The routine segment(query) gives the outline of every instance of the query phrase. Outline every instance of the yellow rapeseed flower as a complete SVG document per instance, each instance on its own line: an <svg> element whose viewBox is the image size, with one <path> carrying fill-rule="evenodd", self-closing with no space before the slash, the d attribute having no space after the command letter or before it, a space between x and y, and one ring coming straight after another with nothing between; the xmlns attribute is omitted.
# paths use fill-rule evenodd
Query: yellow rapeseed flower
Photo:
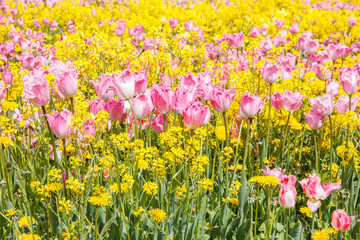
<svg viewBox="0 0 360 240"><path fill-rule="evenodd" d="M156 183L152 182L146 182L143 186L143 192L144 192L149 195L153 195L157 194L158 187Z"/></svg>

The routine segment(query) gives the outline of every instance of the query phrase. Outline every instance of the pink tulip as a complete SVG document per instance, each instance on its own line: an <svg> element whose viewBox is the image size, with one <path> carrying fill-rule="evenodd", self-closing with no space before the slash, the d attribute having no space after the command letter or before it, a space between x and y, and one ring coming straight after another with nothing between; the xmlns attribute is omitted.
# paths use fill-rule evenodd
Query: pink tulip
<svg viewBox="0 0 360 240"><path fill-rule="evenodd" d="M41 65L41 59L38 57L34 57L33 53L31 52L25 52L21 55L23 56L17 57L17 58L21 63L23 67L24 68L30 71L34 68L39 68Z"/></svg>
<svg viewBox="0 0 360 240"><path fill-rule="evenodd" d="M266 39L260 42L260 46L259 50L264 53L270 51L273 47L273 45L271 39Z"/></svg>
<svg viewBox="0 0 360 240"><path fill-rule="evenodd" d="M269 166L266 165L266 170L261 169L262 172L263 170L264 176L271 176L276 177L280 180L281 180L283 176L285 171L286 171L286 169L276 168L270 169Z"/></svg>
<svg viewBox="0 0 360 240"><path fill-rule="evenodd" d="M305 114L307 122L309 126L312 130L317 130L321 128L323 123L324 116L320 114L316 111L313 108L309 114Z"/></svg>
<svg viewBox="0 0 360 240"><path fill-rule="evenodd" d="M234 48L238 49L242 48L243 45L244 35L241 31L241 33L237 33L233 34L231 38L230 37L230 42L229 42L232 46Z"/></svg>
<svg viewBox="0 0 360 240"><path fill-rule="evenodd" d="M282 46L285 42L285 39L278 35L276 35L272 40L273 45L276 47Z"/></svg>
<svg viewBox="0 0 360 240"><path fill-rule="evenodd" d="M128 27L128 32L129 36L134 36L135 32L135 29L132 27Z"/></svg>
<svg viewBox="0 0 360 240"><path fill-rule="evenodd" d="M285 22L284 20L279 19L275 19L275 23L274 21L275 26L277 29L281 29L283 26Z"/></svg>
<svg viewBox="0 0 360 240"><path fill-rule="evenodd" d="M166 114L173 110L173 109L175 105L175 94L171 87L163 85L154 84L152 87L151 92L151 99L152 103L157 111L161 114Z"/></svg>
<svg viewBox="0 0 360 240"><path fill-rule="evenodd" d="M158 133L160 133L164 131L163 124L163 117L164 116L160 115L156 117L154 117L152 118L151 123L153 129ZM168 123L167 118L166 116L166 128L168 127Z"/></svg>
<svg viewBox="0 0 360 240"><path fill-rule="evenodd" d="M185 22L184 25L187 32L190 32L194 30L195 28L194 23L191 21L187 21L189 22Z"/></svg>
<svg viewBox="0 0 360 240"><path fill-rule="evenodd" d="M93 116L97 115L98 112L102 110L105 110L105 102L102 100L98 98L92 101L88 100L86 101L89 103L90 107L90 112Z"/></svg>
<svg viewBox="0 0 360 240"><path fill-rule="evenodd" d="M355 217L353 216L349 216L345 211L341 209L338 209L334 211L331 216L331 223L332 227L341 232L342 232L346 231L353 221Z"/></svg>
<svg viewBox="0 0 360 240"><path fill-rule="evenodd" d="M116 23L118 24L117 27L115 27L114 31L115 35L119 37L122 36L125 31L126 27L126 22L121 20L120 20Z"/></svg>
<svg viewBox="0 0 360 240"><path fill-rule="evenodd" d="M91 136L94 137L95 137L96 133L95 124L90 120L88 120L84 122L82 130L80 134L80 140L84 140L88 141Z"/></svg>
<svg viewBox="0 0 360 240"><path fill-rule="evenodd" d="M318 50L319 46L319 43L315 40L309 40L308 42L307 40L306 47L306 53L309 55L315 54Z"/></svg>
<svg viewBox="0 0 360 240"><path fill-rule="evenodd" d="M340 71L340 78L342 87L345 93L349 94L347 95L352 95L356 93L359 87L360 83L360 79L358 71L355 70L350 68L345 68L341 70Z"/></svg>
<svg viewBox="0 0 360 240"><path fill-rule="evenodd" d="M108 74L103 74L103 75L99 77L99 79L98 83L91 81L91 82L94 86L97 93L98 97L99 98L106 102L113 98L115 95L114 89L113 86L113 79L112 75Z"/></svg>
<svg viewBox="0 0 360 240"><path fill-rule="evenodd" d="M49 85L45 77L45 72L42 70L36 70L34 69L33 71L23 77L24 83L24 98L28 100L36 106L41 107L47 104L48 103L50 98Z"/></svg>
<svg viewBox="0 0 360 240"><path fill-rule="evenodd" d="M105 103L105 107L104 108L109 114L110 120L115 122L116 121L124 121L127 115L124 102L120 100L116 101L112 99L111 100Z"/></svg>
<svg viewBox="0 0 360 240"><path fill-rule="evenodd" d="M291 79L291 76L292 72L291 68L287 67L288 68L284 68L280 69L281 75L281 80L284 80Z"/></svg>
<svg viewBox="0 0 360 240"><path fill-rule="evenodd" d="M113 90L120 100L125 101L132 99L135 93L135 79L133 74L131 74L129 70L124 70L123 72L119 74L115 73L113 75Z"/></svg>
<svg viewBox="0 0 360 240"><path fill-rule="evenodd" d="M155 49L155 45L154 47L155 44L154 39L150 38L145 38L143 44L143 46L142 46L145 51L147 50L151 51Z"/></svg>
<svg viewBox="0 0 360 240"><path fill-rule="evenodd" d="M58 23L54 20L49 23L49 27L53 30L58 27Z"/></svg>
<svg viewBox="0 0 360 240"><path fill-rule="evenodd" d="M243 118L251 118L255 116L260 112L261 112L265 104L259 96L255 93L254 95L250 95L250 93L246 92L242 97L241 99L239 111L239 115Z"/></svg>
<svg viewBox="0 0 360 240"><path fill-rule="evenodd" d="M235 89L226 90L226 89L219 87L214 87L212 92L212 96L209 100L209 101L213 107L217 112L226 112L232 103L235 97Z"/></svg>
<svg viewBox="0 0 360 240"><path fill-rule="evenodd" d="M188 105L194 101L195 101L196 97L195 93L196 89L194 88L186 89L182 89L178 87L175 91L175 100L174 111L180 115L184 114L183 113L183 112Z"/></svg>
<svg viewBox="0 0 360 240"><path fill-rule="evenodd" d="M334 45L336 44L330 44L328 47L327 52L328 50L328 55L331 60L335 60L339 58L342 59L344 59L349 56L352 52L352 48L349 47L342 43L341 44Z"/></svg>
<svg viewBox="0 0 360 240"><path fill-rule="evenodd" d="M145 33L141 32L135 31L135 38L136 42L139 42L143 41L146 35Z"/></svg>
<svg viewBox="0 0 360 240"><path fill-rule="evenodd" d="M282 96L282 99L284 108L292 113L297 110L302 106L302 101L304 97L300 92L298 92L294 93L287 89L286 89Z"/></svg>
<svg viewBox="0 0 360 240"><path fill-rule="evenodd" d="M299 25L297 24L293 24L289 30L290 33L295 34L299 33L300 31Z"/></svg>
<svg viewBox="0 0 360 240"><path fill-rule="evenodd" d="M283 108L284 106L283 101L282 94L278 92L277 92L273 94L271 103L272 107L279 110Z"/></svg>
<svg viewBox="0 0 360 240"><path fill-rule="evenodd" d="M249 35L249 37L256 38L257 38L260 33L257 27L253 27L250 32Z"/></svg>
<svg viewBox="0 0 360 240"><path fill-rule="evenodd" d="M57 84L57 86L61 94L64 98L68 97L72 97L76 95L78 88L78 72L76 68L70 63L65 64L59 61L55 61L49 66L49 71L52 72L55 76Z"/></svg>
<svg viewBox="0 0 360 240"><path fill-rule="evenodd" d="M5 96L7 92L8 87L6 87L4 86L4 82L2 81L0 81L0 104L2 104L4 100Z"/></svg>
<svg viewBox="0 0 360 240"><path fill-rule="evenodd" d="M356 26L357 25L357 21L356 18L350 17L348 19L348 26L351 27Z"/></svg>
<svg viewBox="0 0 360 240"><path fill-rule="evenodd" d="M291 187L295 187L296 181L297 183L297 178L293 175L283 175L281 179L280 187L286 187L290 186Z"/></svg>
<svg viewBox="0 0 360 240"><path fill-rule="evenodd" d="M295 206L296 202L296 200L297 192L295 187L290 187L286 186L288 187L283 187L280 189L279 196L279 202L281 207L287 209L293 208Z"/></svg>
<svg viewBox="0 0 360 240"><path fill-rule="evenodd" d="M150 102L150 98L149 100L146 95L139 95L134 99L132 101L134 109L134 113L138 121L139 120L143 120L147 118L151 113L153 109L151 106Z"/></svg>
<svg viewBox="0 0 360 240"><path fill-rule="evenodd" d="M186 126L191 129L195 129L199 127L205 125L203 124L210 112L209 108L206 105L205 107L198 101L194 101L194 102L187 106L183 112L184 121Z"/></svg>
<svg viewBox="0 0 360 240"><path fill-rule="evenodd" d="M139 72L141 73L136 72L133 74L135 81L135 93L140 94L144 94L146 92L148 84L147 77L147 73L145 72Z"/></svg>
<svg viewBox="0 0 360 240"><path fill-rule="evenodd" d="M8 85L12 83L13 79L13 75L11 71L6 68L5 71L4 70L1 74L3 82Z"/></svg>
<svg viewBox="0 0 360 240"><path fill-rule="evenodd" d="M350 99L348 95L343 95L345 96L340 97L336 103L335 105L335 109L341 114L346 114L349 110L349 99ZM358 95L351 98L351 111L355 111L357 103L358 103L359 99Z"/></svg>
<svg viewBox="0 0 360 240"><path fill-rule="evenodd" d="M179 81L178 88L183 89L185 89L196 88L196 87L198 84L197 80L198 80L197 76L192 74L190 74L180 77Z"/></svg>
<svg viewBox="0 0 360 240"><path fill-rule="evenodd" d="M76 95L78 88L78 82L77 80L78 76L77 72L68 71L64 73L57 78L57 85L59 90L64 97L72 97Z"/></svg>
<svg viewBox="0 0 360 240"><path fill-rule="evenodd" d="M332 112L334 107L333 101L333 97L331 95L327 94L322 97L310 98L309 101L313 108L315 112L316 112L324 117L330 116Z"/></svg>
<svg viewBox="0 0 360 240"><path fill-rule="evenodd" d="M307 178L303 179L300 183L307 197L309 198L308 202L308 206L314 213L321 205L320 199L321 200L323 200L327 198L331 192L340 188L340 184L336 183L329 183L321 184L321 180L317 174L312 174Z"/></svg>
<svg viewBox="0 0 360 240"><path fill-rule="evenodd" d="M169 20L169 23L170 27L174 29L174 27L175 29L178 23L180 21L175 18L173 18Z"/></svg>
<svg viewBox="0 0 360 240"><path fill-rule="evenodd" d="M65 110L60 113L56 112L54 112L51 116L50 114L46 114L47 119L49 123L51 129L56 136L61 139L64 139L70 136L72 131L71 124L71 119L73 115L71 112L65 109Z"/></svg>
<svg viewBox="0 0 360 240"><path fill-rule="evenodd" d="M332 81L328 83L326 87L326 93L331 95L333 96L337 96L339 92L339 84L336 82L332 82Z"/></svg>
<svg viewBox="0 0 360 240"><path fill-rule="evenodd" d="M213 87L212 83L208 82L210 83L204 83L199 85L196 90L196 94L204 101L208 101L212 96L212 92L214 87Z"/></svg>
<svg viewBox="0 0 360 240"><path fill-rule="evenodd" d="M279 68L275 65L271 64L270 62L266 61L264 65L261 69L260 71L263 79L264 79L265 82L270 83L274 83L278 80L280 72L279 73Z"/></svg>

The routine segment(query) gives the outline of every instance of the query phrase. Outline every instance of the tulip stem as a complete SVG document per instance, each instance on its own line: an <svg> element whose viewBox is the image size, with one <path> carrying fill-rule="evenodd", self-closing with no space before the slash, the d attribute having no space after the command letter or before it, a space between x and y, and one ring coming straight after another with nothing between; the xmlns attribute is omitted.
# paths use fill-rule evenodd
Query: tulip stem
<svg viewBox="0 0 360 240"><path fill-rule="evenodd" d="M351 111L351 105L352 95L349 95L349 111Z"/></svg>
<svg viewBox="0 0 360 240"><path fill-rule="evenodd" d="M163 132L166 132L167 128L166 130L166 114L163 114Z"/></svg>
<svg viewBox="0 0 360 240"><path fill-rule="evenodd" d="M45 106L43 106L41 107L45 118L46 122L49 132L51 139L51 143L53 147L53 150L52 150L54 154L55 164L56 166L58 163L58 158L56 148L55 142L54 135L52 131L49 123L46 117L46 111Z"/></svg>
<svg viewBox="0 0 360 240"><path fill-rule="evenodd" d="M221 113L223 114L223 118L225 131L226 139L226 146L228 146L229 137L228 134L227 121L226 116L226 112Z"/></svg>
<svg viewBox="0 0 360 240"><path fill-rule="evenodd" d="M316 136L316 132L314 129L313 133L314 141L315 152L316 166L316 173L319 173L319 159L317 145Z"/></svg>
<svg viewBox="0 0 360 240"><path fill-rule="evenodd" d="M269 231L269 222L270 208L271 192L271 188L268 188L268 194L267 198L268 196L267 203L267 213L266 222L265 237L267 239L269 239L268 234L270 234Z"/></svg>
<svg viewBox="0 0 360 240"><path fill-rule="evenodd" d="M286 213L287 211L285 211L286 219L286 240L288 240L289 230L289 223L290 211L292 210L288 209L288 214Z"/></svg>
<svg viewBox="0 0 360 240"><path fill-rule="evenodd" d="M266 159L268 159L269 155L269 141L270 129L270 125L271 109L272 93L272 85L270 82L270 88L269 105L268 115L267 124L268 126L267 127L266 144Z"/></svg>
<svg viewBox="0 0 360 240"><path fill-rule="evenodd" d="M311 228L311 232L314 233L315 218L315 213L312 213L312 219Z"/></svg>
<svg viewBox="0 0 360 240"><path fill-rule="evenodd" d="M63 153L65 168L66 175L66 179L67 179L71 176L69 174L68 163L66 153L66 143L65 139L62 139L63 143Z"/></svg>
<svg viewBox="0 0 360 240"><path fill-rule="evenodd" d="M240 201L241 206L244 206L246 199L245 199L247 195L247 188L246 169L246 164L248 148L250 133L250 128L251 120L249 117L247 124L247 130L245 144L243 159L242 171L241 176L241 182L240 199L239 203ZM235 168L234 171L235 173Z"/></svg>
<svg viewBox="0 0 360 240"><path fill-rule="evenodd" d="M74 115L74 105L73 101L74 101L73 97L70 97L70 103L71 111Z"/></svg>
<svg viewBox="0 0 360 240"><path fill-rule="evenodd" d="M329 115L330 129L330 144L331 142L330 149L330 180L332 180L332 172L333 156L333 130L332 123L331 114Z"/></svg>
<svg viewBox="0 0 360 240"><path fill-rule="evenodd" d="M282 145L281 154L280 161L282 161L285 149L285 147L287 143L288 134L289 128L289 122L291 114L290 110L289 112L286 124L285 137L281 140L283 141ZM288 160L289 162L289 159Z"/></svg>
<svg viewBox="0 0 360 240"><path fill-rule="evenodd" d="M138 139L138 132L137 119L135 113L134 107L131 100L128 100L129 103L133 114L134 119L135 133L135 140Z"/></svg>
<svg viewBox="0 0 360 240"><path fill-rule="evenodd" d="M256 240L257 238L257 220L258 212L259 198L260 190L258 186L257 188L256 204L255 216L254 231L254 239Z"/></svg>

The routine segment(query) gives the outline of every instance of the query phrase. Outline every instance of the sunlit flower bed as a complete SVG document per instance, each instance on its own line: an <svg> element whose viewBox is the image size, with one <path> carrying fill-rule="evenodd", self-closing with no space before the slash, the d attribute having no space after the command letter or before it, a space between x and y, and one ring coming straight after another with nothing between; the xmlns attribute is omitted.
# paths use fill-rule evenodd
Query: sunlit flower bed
<svg viewBox="0 0 360 240"><path fill-rule="evenodd" d="M228 0L136 0L20 0L1 0L0 5L0 104L0 236L4 239L38 240L103 239L287 239L295 240L360 239L360 155L359 87L360 83L360 7L356 1L264 0L252 1Z"/></svg>

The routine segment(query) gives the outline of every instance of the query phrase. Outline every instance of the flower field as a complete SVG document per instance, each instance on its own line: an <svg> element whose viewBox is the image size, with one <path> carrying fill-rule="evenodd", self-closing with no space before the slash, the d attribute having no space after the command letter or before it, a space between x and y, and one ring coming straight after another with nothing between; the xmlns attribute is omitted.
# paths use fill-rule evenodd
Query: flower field
<svg viewBox="0 0 360 240"><path fill-rule="evenodd" d="M261 240L266 239L295 240L360 239L360 101L360 1L274 0L0 0L0 7L0 235L2 239L37 240L116 239L213 240L242 239Z"/></svg>

